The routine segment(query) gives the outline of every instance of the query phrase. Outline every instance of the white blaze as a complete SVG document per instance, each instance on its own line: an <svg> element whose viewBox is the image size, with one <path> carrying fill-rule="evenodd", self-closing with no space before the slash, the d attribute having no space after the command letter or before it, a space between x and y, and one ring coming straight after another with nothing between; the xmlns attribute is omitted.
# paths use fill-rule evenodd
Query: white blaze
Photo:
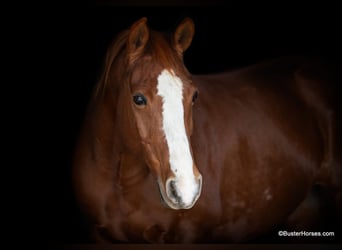
<svg viewBox="0 0 342 250"><path fill-rule="evenodd" d="M169 151L170 163L171 169L176 177L174 186L179 196L185 204L190 204L198 193L198 186L196 183L193 171L193 160L190 151L189 142L186 133L184 120L183 97L183 84L180 78L175 75L173 71L163 70L158 77L157 94L162 97L163 105L162 117L163 119L163 127Z"/></svg>

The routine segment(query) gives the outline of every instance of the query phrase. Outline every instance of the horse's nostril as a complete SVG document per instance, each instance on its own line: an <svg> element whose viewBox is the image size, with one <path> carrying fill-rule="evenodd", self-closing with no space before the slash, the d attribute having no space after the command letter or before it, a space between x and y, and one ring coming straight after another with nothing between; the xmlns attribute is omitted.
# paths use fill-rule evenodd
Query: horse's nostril
<svg viewBox="0 0 342 250"><path fill-rule="evenodd" d="M182 199L177 188L177 184L175 180L172 180L168 182L167 193L168 197L176 204L180 204L182 203Z"/></svg>
<svg viewBox="0 0 342 250"><path fill-rule="evenodd" d="M176 185L174 180L173 180L169 182L169 190L171 195L175 198L179 197L178 196L176 188Z"/></svg>

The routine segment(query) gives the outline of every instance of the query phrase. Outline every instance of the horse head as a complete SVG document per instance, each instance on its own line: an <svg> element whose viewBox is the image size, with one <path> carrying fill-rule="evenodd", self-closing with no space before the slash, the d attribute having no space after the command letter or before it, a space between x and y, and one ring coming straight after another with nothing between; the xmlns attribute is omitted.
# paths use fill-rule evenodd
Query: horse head
<svg viewBox="0 0 342 250"><path fill-rule="evenodd" d="M196 87L192 82L191 77L183 62L183 53L190 46L194 33L194 25L191 19L185 19L171 35L162 33L152 30L148 27L146 18L142 18L133 24L124 37L125 43L122 50L110 68L115 73L107 73L108 78L114 77L117 87L117 124L122 124L119 131L128 150L135 154L142 154L144 163L157 181L162 198L166 205L173 209L188 209L192 207L200 196L202 183L202 177L194 161L190 140L193 128L192 115L192 107L198 94Z"/></svg>

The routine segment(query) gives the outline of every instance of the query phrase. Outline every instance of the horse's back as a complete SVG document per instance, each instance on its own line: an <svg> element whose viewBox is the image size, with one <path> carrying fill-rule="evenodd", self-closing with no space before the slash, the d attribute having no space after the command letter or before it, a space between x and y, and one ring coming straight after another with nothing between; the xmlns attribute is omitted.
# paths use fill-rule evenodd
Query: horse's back
<svg viewBox="0 0 342 250"><path fill-rule="evenodd" d="M305 198L313 184L318 181L328 185L331 177L338 183L340 173L337 144L341 142L332 141L332 136L337 134L335 123L338 119L328 120L331 114L337 115L338 111L334 101L329 98L335 95L333 90L335 86L320 74L316 76L315 65L309 65L306 61L285 59L256 65L240 70L213 75L194 76L193 80L199 88L200 97L194 108L194 130L193 141L195 158L202 164L200 168L219 178L218 184L222 194L222 205L225 209L223 217L227 220L224 226L218 230L230 232L237 239L245 237L248 231L252 234L252 225L258 225L258 229L263 227L269 229L276 220L280 224ZM214 182L214 177L207 175L207 183ZM274 205L273 213L264 214L266 210L271 211ZM244 234L239 236L239 227ZM241 213L248 214L245 218Z"/></svg>
<svg viewBox="0 0 342 250"><path fill-rule="evenodd" d="M340 102L341 95L339 83L342 79L340 71L336 66L301 58L285 58L268 61L247 67L218 74L194 76L194 81L198 86L200 93L200 103L195 108L194 119L201 120L200 124L204 123L204 118L217 131L220 125L226 127L231 123L239 122L244 114L248 117L265 115L284 124L291 123L300 130L310 126L318 137L323 137L324 150L332 152L330 157L342 163L342 133L337 129L342 124ZM333 143L327 146L329 140ZM325 155L325 162L329 156Z"/></svg>
<svg viewBox="0 0 342 250"><path fill-rule="evenodd" d="M234 71L226 72L219 74L194 76L194 81L198 86L200 94L199 102L194 105L194 118L199 130L203 130L201 126L210 125L208 129L212 130L213 134L219 136L218 140L223 139L224 131L234 130L235 134L244 133L250 136L275 136L269 133L272 126L288 137L296 137L298 133L305 139L301 142L303 150L311 145L318 145L322 141L320 118L316 114L317 112L314 101L325 108L321 113L335 112L335 108L331 103L329 96L332 91L328 89L324 82L314 79L314 84L306 84L306 78L302 78L303 68L307 63L302 59L295 58L293 59L286 58L258 64ZM313 152L318 157L314 160L319 161L321 157L319 153L323 148L317 147ZM306 97L314 94L316 99L312 100ZM317 91L318 87L324 89Z"/></svg>

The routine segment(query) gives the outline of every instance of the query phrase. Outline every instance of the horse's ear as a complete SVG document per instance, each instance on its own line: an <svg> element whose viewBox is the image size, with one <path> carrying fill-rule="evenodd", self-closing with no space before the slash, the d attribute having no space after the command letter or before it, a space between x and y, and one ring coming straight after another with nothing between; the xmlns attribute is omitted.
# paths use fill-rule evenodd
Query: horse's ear
<svg viewBox="0 0 342 250"><path fill-rule="evenodd" d="M127 42L128 54L130 62L134 61L135 58L142 53L149 38L149 30L146 23L147 23L147 19L148 18L144 17L137 21L131 26Z"/></svg>
<svg viewBox="0 0 342 250"><path fill-rule="evenodd" d="M176 49L179 53L183 53L190 45L192 41L194 35L194 31L195 29L193 21L189 18L185 18L179 25L176 30L173 37L174 41L174 45Z"/></svg>

